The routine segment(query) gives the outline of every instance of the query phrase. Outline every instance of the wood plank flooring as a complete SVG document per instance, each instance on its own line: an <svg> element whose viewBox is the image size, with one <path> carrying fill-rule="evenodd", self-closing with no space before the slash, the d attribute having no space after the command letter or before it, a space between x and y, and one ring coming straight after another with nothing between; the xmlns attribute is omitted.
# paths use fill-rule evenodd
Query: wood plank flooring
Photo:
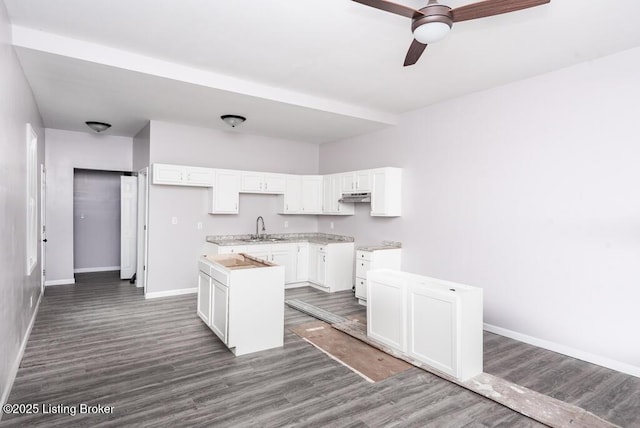
<svg viewBox="0 0 640 428"><path fill-rule="evenodd" d="M314 319L289 307L285 307L285 347L235 358L195 314L195 295L145 300L142 291L110 274L83 274L76 277L77 284L47 288L8 403L32 403L40 405L40 413L30 415L3 415L0 427L92 427L101 426L198 427L278 427L282 426L347 427L415 426L426 427L538 427L538 423L415 367L383 381L371 384L290 332L288 328ZM623 427L640 427L640 379L485 332L485 371L540 392L577 405ZM301 300L343 316L364 315L364 307L358 305L350 292L330 294L305 287L286 291L286 297ZM80 404L114 406L114 414L42 414L44 403L53 406L61 404L75 407Z"/></svg>

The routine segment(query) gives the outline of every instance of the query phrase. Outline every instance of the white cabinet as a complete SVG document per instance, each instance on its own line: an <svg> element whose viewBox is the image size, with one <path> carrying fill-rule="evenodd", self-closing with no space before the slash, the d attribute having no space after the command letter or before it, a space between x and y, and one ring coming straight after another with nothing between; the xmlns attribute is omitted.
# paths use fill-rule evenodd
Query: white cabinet
<svg viewBox="0 0 640 428"><path fill-rule="evenodd" d="M298 214L302 212L302 201L301 197L302 187L302 181L300 176L292 175L287 175L285 181L285 191L283 195L279 196L279 214Z"/></svg>
<svg viewBox="0 0 640 428"><path fill-rule="evenodd" d="M386 167L373 170L371 174L372 180L371 199L371 216L389 216L387 217L401 216L401 168Z"/></svg>
<svg viewBox="0 0 640 428"><path fill-rule="evenodd" d="M334 174L332 175L327 175L323 176L323 184L322 213L332 215L354 215L354 203L344 203L338 202L342 195L341 183L342 175L338 174Z"/></svg>
<svg viewBox="0 0 640 428"><path fill-rule="evenodd" d="M209 193L209 199L210 203L209 210L209 214L237 214L239 211L239 193L240 175L238 171L232 170L224 170L216 169L214 172L214 183Z"/></svg>
<svg viewBox="0 0 640 428"><path fill-rule="evenodd" d="M302 176L301 196L302 214L318 214L322 213L322 187L323 185L322 176Z"/></svg>
<svg viewBox="0 0 640 428"><path fill-rule="evenodd" d="M386 274L377 270L376 272L369 272L367 280L367 335L378 341L402 352L406 352L406 300L405 287L406 279L392 274Z"/></svg>
<svg viewBox="0 0 640 428"><path fill-rule="evenodd" d="M286 174L269 173L246 171L241 171L241 182L240 191L246 193L256 193L279 194L283 194L285 191Z"/></svg>
<svg viewBox="0 0 640 428"><path fill-rule="evenodd" d="M341 191L345 193L354 193L367 192L371 191L371 170L362 170L358 171L354 171L340 174L341 178Z"/></svg>
<svg viewBox="0 0 640 428"><path fill-rule="evenodd" d="M229 291L228 286L216 280L212 280L212 302L211 306L212 310L210 327L226 345L228 343L228 329L229 307Z"/></svg>
<svg viewBox="0 0 640 428"><path fill-rule="evenodd" d="M308 281L310 273L309 272L309 254L310 244L306 242L302 243L298 243L296 246L297 248L296 267L296 282Z"/></svg>
<svg viewBox="0 0 640 428"><path fill-rule="evenodd" d="M152 180L153 184L177 185L188 186L197 186L208 187L213 185L214 177L214 170L210 168L196 167L179 165L163 164L155 163L152 167Z"/></svg>
<svg viewBox="0 0 640 428"><path fill-rule="evenodd" d="M285 267L285 284L297 282L297 245L293 244L273 244L271 248L271 261L276 264Z"/></svg>
<svg viewBox="0 0 640 428"><path fill-rule="evenodd" d="M199 266L203 284L207 279L211 284L209 300L211 313L208 321L201 317L207 325L236 356L282 346L284 334L284 267L258 261L249 256L237 255L220 255L200 258ZM206 288L198 287L198 302L206 301ZM254 267L249 269L242 267L249 264ZM198 313L200 316L201 309L199 302Z"/></svg>
<svg viewBox="0 0 640 428"><path fill-rule="evenodd" d="M367 297L366 274L369 270L386 268L388 269L399 270L401 263L401 248L380 248L382 249L362 250L356 250L356 261L355 296L359 299L359 303L365 305Z"/></svg>
<svg viewBox="0 0 640 428"><path fill-rule="evenodd" d="M322 211L322 176L300 176L290 175L286 177L285 187L285 191L281 198L279 214L320 214Z"/></svg>
<svg viewBox="0 0 640 428"><path fill-rule="evenodd" d="M350 243L335 243L325 244L309 243L309 275L308 280L314 285L321 287L323 290L331 292L347 290L351 290L353 283L353 257L354 245L351 241Z"/></svg>
<svg viewBox="0 0 640 428"><path fill-rule="evenodd" d="M198 281L197 313L200 318L207 324L210 324L211 310L212 279L208 275L201 271L200 270Z"/></svg>
<svg viewBox="0 0 640 428"><path fill-rule="evenodd" d="M383 269L368 272L367 295L367 334L374 339L394 348L438 370L464 381L483 372L483 338L482 289L452 282L396 271Z"/></svg>

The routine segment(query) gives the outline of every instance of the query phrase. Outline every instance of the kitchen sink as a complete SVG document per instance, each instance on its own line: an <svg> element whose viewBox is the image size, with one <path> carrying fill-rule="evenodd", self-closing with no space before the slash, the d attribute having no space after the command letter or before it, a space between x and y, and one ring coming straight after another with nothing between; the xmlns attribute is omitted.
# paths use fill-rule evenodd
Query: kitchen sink
<svg viewBox="0 0 640 428"><path fill-rule="evenodd" d="M256 238L242 239L241 241L250 243L261 242L276 242L283 241L286 239L280 238L268 238L262 237L260 238Z"/></svg>

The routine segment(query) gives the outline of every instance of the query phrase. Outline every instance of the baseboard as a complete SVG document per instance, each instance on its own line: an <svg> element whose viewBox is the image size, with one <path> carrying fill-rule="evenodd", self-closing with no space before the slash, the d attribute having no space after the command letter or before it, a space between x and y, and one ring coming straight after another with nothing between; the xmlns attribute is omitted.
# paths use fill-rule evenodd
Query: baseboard
<svg viewBox="0 0 640 428"><path fill-rule="evenodd" d="M0 399L0 407L7 403L8 399L23 357L30 334L32 330L39 308L43 295L43 293L40 293L33 314L22 341L19 352L9 373L7 383ZM0 410L0 421L4 413Z"/></svg>
<svg viewBox="0 0 640 428"><path fill-rule="evenodd" d="M598 355L589 353L584 351L553 342L531 336L503 328L485 323L484 330L493 333L526 343L555 352L574 358L594 364L598 365L636 377L640 377L640 367L629 364Z"/></svg>
<svg viewBox="0 0 640 428"><path fill-rule="evenodd" d="M179 289L163 291L155 292L148 292L144 295L146 299L152 299L156 298L176 296L188 294L193 294L197 293L197 288L188 288L184 289Z"/></svg>
<svg viewBox="0 0 640 428"><path fill-rule="evenodd" d="M285 289L289 289L306 287L311 285L312 284L306 281L302 281L302 282L291 283L285 284Z"/></svg>
<svg viewBox="0 0 640 428"><path fill-rule="evenodd" d="M74 284L75 284L75 279L73 278L71 279L51 280L49 280L45 281L45 286L65 285Z"/></svg>
<svg viewBox="0 0 640 428"><path fill-rule="evenodd" d="M114 271L118 271L120 270L120 266L107 266L105 267L100 267L82 268L74 269L74 273L84 273L97 272Z"/></svg>

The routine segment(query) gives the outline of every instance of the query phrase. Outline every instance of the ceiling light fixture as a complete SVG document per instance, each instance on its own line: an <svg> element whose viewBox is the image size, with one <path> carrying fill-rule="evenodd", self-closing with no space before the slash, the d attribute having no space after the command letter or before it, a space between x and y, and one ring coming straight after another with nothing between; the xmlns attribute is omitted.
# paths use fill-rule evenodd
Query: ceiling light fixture
<svg viewBox="0 0 640 428"><path fill-rule="evenodd" d="M418 17L413 20L412 27L413 37L419 42L423 44L429 44L440 40L448 34L453 24L453 17L451 13L451 9L447 6L440 5L435 1L430 0L428 5L419 11L425 14Z"/></svg>
<svg viewBox="0 0 640 428"><path fill-rule="evenodd" d="M111 127L111 124L103 122L92 121L88 121L86 122L85 122L87 126L97 133L99 133Z"/></svg>
<svg viewBox="0 0 640 428"><path fill-rule="evenodd" d="M223 121L233 128L234 128L239 125L246 121L246 118L242 116L236 115L224 115L220 117Z"/></svg>

